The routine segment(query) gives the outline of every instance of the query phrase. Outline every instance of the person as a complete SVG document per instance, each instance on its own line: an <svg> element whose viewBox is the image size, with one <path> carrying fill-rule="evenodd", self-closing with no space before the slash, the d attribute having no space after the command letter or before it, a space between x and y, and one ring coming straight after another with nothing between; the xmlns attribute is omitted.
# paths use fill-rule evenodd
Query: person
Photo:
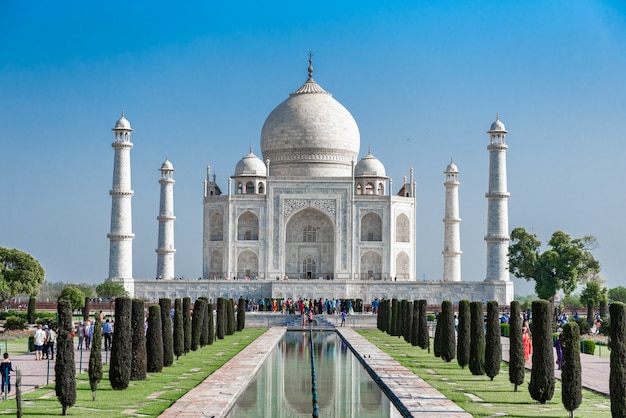
<svg viewBox="0 0 626 418"><path fill-rule="evenodd" d="M313 320L313 311L311 310L310 309L307 315L309 325L310 324L312 324Z"/></svg>
<svg viewBox="0 0 626 418"><path fill-rule="evenodd" d="M9 393L11 391L10 380L10 374L13 370L11 361L10 361L8 352L3 353L3 360L0 364L0 374L2 378L1 389L2 393ZM6 392L5 391L6 388Z"/></svg>
<svg viewBox="0 0 626 418"><path fill-rule="evenodd" d="M46 359L51 358L49 359L54 360L54 347L57 338L56 333L52 328L53 327L48 327L46 330L46 347L45 351L46 355Z"/></svg>
<svg viewBox="0 0 626 418"><path fill-rule="evenodd" d="M104 348L106 352L110 349L112 342L112 326L109 319L107 318L105 323L102 326L102 331L104 338Z"/></svg>
<svg viewBox="0 0 626 418"><path fill-rule="evenodd" d="M523 341L524 353L524 357L526 361L529 361L530 356L532 353L532 339L529 326L528 321L524 321L523 328L522 333L523 331Z"/></svg>
<svg viewBox="0 0 626 418"><path fill-rule="evenodd" d="M82 350L85 336L85 327L83 321L80 321L75 331L76 335L78 338L78 350Z"/></svg>
<svg viewBox="0 0 626 418"><path fill-rule="evenodd" d="M345 326L346 316L347 318L347 311L344 309L341 314L341 325L342 327Z"/></svg>
<svg viewBox="0 0 626 418"><path fill-rule="evenodd" d="M563 353L561 339L561 335L563 334L560 334L555 340L555 346L557 358L556 361L557 369L560 370L563 364Z"/></svg>
<svg viewBox="0 0 626 418"><path fill-rule="evenodd" d="M41 324L38 324L34 336L35 358L36 356L35 360L43 360L43 349L46 335L43 329Z"/></svg>
<svg viewBox="0 0 626 418"><path fill-rule="evenodd" d="M85 324L85 345L87 350L91 349L90 348L91 341L93 336L93 328L91 320L87 320Z"/></svg>

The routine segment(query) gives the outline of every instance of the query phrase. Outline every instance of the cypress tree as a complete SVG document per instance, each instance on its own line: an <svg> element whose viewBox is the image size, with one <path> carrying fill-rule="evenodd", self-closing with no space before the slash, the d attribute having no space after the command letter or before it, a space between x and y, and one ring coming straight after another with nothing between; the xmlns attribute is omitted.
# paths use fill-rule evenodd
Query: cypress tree
<svg viewBox="0 0 626 418"><path fill-rule="evenodd" d="M470 370L473 375L483 375L485 372L484 366L485 356L485 340L483 318L483 306L481 301L474 301L470 303L471 322L470 329L470 336L471 344L470 348L469 367Z"/></svg>
<svg viewBox="0 0 626 418"><path fill-rule="evenodd" d="M57 398L62 407L62 414L67 416L68 408L75 404L77 395L76 390L75 368L72 332L73 330L72 309L69 301L63 300L59 300L57 310L59 322L59 326L57 340L57 357L55 367L55 390Z"/></svg>
<svg viewBox="0 0 626 418"><path fill-rule="evenodd" d="M244 297L240 297L238 302L237 317L237 331L242 331L245 327L245 321L246 305Z"/></svg>
<svg viewBox="0 0 626 418"><path fill-rule="evenodd" d="M146 380L146 340L144 330L145 319L144 310L145 308L143 299L132 299L132 317L131 321L132 335L132 356L130 380Z"/></svg>
<svg viewBox="0 0 626 418"><path fill-rule="evenodd" d="M148 324L148 328L146 337L147 343L147 372L161 372L163 368L163 343L161 310L159 305L153 305L149 307Z"/></svg>
<svg viewBox="0 0 626 418"><path fill-rule="evenodd" d="M115 300L115 322L113 334L113 342L111 350L111 355L109 373L109 378L111 386L114 390L123 390L127 388L129 384L131 372L132 354L132 335L131 322L132 302L129 297L117 297Z"/></svg>
<svg viewBox="0 0 626 418"><path fill-rule="evenodd" d="M417 299L413 303L412 315L411 328L411 346L418 346L419 316L419 304Z"/></svg>
<svg viewBox="0 0 626 418"><path fill-rule="evenodd" d="M234 309L234 303L233 299L228 298L230 299L227 299L227 321L226 334L228 335L232 335L235 333L236 327L236 323ZM310 308L313 309L312 305Z"/></svg>
<svg viewBox="0 0 626 418"><path fill-rule="evenodd" d="M582 401L581 363L580 360L580 332L578 324L572 321L566 324L560 337L562 350L562 359L563 361L561 374L562 388L562 401L566 410L570 411L570 417L574 417L574 410L578 408Z"/></svg>
<svg viewBox="0 0 626 418"><path fill-rule="evenodd" d="M510 332L509 343L510 341L509 381L516 386L514 390L516 393L519 385L524 382L525 368L524 349L522 335L522 328L521 307L519 301L512 301L510 307L510 318L509 322L510 326L509 330Z"/></svg>
<svg viewBox="0 0 626 418"><path fill-rule="evenodd" d="M83 318L85 322L90 319L90 298L86 296L83 310Z"/></svg>
<svg viewBox="0 0 626 418"><path fill-rule="evenodd" d="M214 311L213 304L208 302L207 306L207 310L208 314L207 318L208 320L208 344L211 345L214 343L215 339L215 327L214 316L213 309Z"/></svg>
<svg viewBox="0 0 626 418"><path fill-rule="evenodd" d="M191 318L190 314L191 308L191 301L190 297L183 297L183 319L184 341L184 352L185 354L189 352L191 347Z"/></svg>
<svg viewBox="0 0 626 418"><path fill-rule="evenodd" d="M532 398L542 404L552 399L555 387L553 344L553 340L551 324L551 314L550 301L542 300L537 300L532 302L532 343L533 348L531 376L529 386L529 392Z"/></svg>
<svg viewBox="0 0 626 418"><path fill-rule="evenodd" d="M405 341L410 344L412 340L412 333L413 311L413 301L408 301L407 300L406 305L405 334Z"/></svg>
<svg viewBox="0 0 626 418"><path fill-rule="evenodd" d="M206 307L206 301L200 298L195 300L192 321L192 334L191 351L197 351L200 345L200 339L202 331L202 327L204 319L204 315Z"/></svg>
<svg viewBox="0 0 626 418"><path fill-rule="evenodd" d="M620 302L613 302L609 307L610 318L609 331L609 341L608 345L610 352L610 367L609 388L611 403L611 412L613 417L622 417L626 416L626 305Z"/></svg>
<svg viewBox="0 0 626 418"><path fill-rule="evenodd" d="M206 297L201 297L201 299L205 302L204 304L204 308L203 319L201 327L200 343L200 347L204 347L204 346L208 345L208 337L209 331L208 326L209 328L208 319L208 301Z"/></svg>
<svg viewBox="0 0 626 418"><path fill-rule="evenodd" d="M398 324L398 318L400 306L398 299L393 298L391 304L391 317L390 330L389 334L392 336L397 336L399 335Z"/></svg>
<svg viewBox="0 0 626 418"><path fill-rule="evenodd" d="M442 310L438 322L441 322L440 339L440 343L441 357L444 361L449 362L455 358L456 350L456 339L454 323L454 312L452 303L449 301L442 301Z"/></svg>
<svg viewBox="0 0 626 418"><path fill-rule="evenodd" d="M485 349L485 373L493 382L493 378L499 374L502 354L501 351L499 312L498 311L498 305L497 301L489 301L487 305L486 342Z"/></svg>
<svg viewBox="0 0 626 418"><path fill-rule="evenodd" d="M163 367L170 367L173 363L173 334L171 312L172 305L171 304L171 299L167 298L160 298L159 302L161 318L163 349Z"/></svg>
<svg viewBox="0 0 626 418"><path fill-rule="evenodd" d="M226 305L227 305L226 299L222 298L218 298L217 305L216 333L217 339L223 339L226 334L226 322L225 318L227 314L227 309Z"/></svg>
<svg viewBox="0 0 626 418"><path fill-rule="evenodd" d="M30 324L34 324L36 320L36 298L31 296L29 299L27 314L28 318L28 323Z"/></svg>
<svg viewBox="0 0 626 418"><path fill-rule="evenodd" d="M471 341L471 333L470 329L471 321L470 304L469 300L461 300L459 303L458 326L457 347L457 362L462 369L469 364Z"/></svg>
<svg viewBox="0 0 626 418"><path fill-rule="evenodd" d="M92 391L92 401L96 401L96 393L97 387L103 376L102 367L101 351L102 349L102 340L101 321L99 315L95 315L95 319L89 359L89 367L88 371L89 375L90 387Z"/></svg>
<svg viewBox="0 0 626 418"><path fill-rule="evenodd" d="M401 337L405 337L405 328L406 316L407 300L403 298L400 302L400 305L398 321L398 336Z"/></svg>
<svg viewBox="0 0 626 418"><path fill-rule="evenodd" d="M422 299L418 301L418 308L419 312L418 321L418 334L417 345L423 349L429 348L430 344L430 338L428 328L428 322L426 310L427 310L427 300Z"/></svg>
<svg viewBox="0 0 626 418"><path fill-rule="evenodd" d="M434 346L434 356L437 357L441 357L441 350L442 352L441 343L441 329L442 319L440 314L436 318L436 323L433 348Z"/></svg>
<svg viewBox="0 0 626 418"><path fill-rule="evenodd" d="M177 361L184 352L184 335L183 324L182 301L180 298L175 298L175 308L173 328L173 352L176 356Z"/></svg>

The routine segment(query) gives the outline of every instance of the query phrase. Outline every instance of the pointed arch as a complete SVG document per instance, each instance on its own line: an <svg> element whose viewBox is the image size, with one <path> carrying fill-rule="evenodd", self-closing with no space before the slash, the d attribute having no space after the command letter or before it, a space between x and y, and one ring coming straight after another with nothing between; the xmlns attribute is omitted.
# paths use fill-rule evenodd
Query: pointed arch
<svg viewBox="0 0 626 418"><path fill-rule="evenodd" d="M253 251L249 250L243 250L237 258L237 276L240 278L245 278L243 277L252 278L258 276L259 265L258 264L258 256Z"/></svg>
<svg viewBox="0 0 626 418"><path fill-rule="evenodd" d="M285 274L293 278L299 277L304 279L330 276L334 278L335 236L335 230L333 222L325 213L311 207L307 207L292 215L288 221L285 228Z"/></svg>
<svg viewBox="0 0 626 418"><path fill-rule="evenodd" d="M237 240L258 240L259 228L259 221L257 215L249 211L246 211L238 217L237 222Z"/></svg>
<svg viewBox="0 0 626 418"><path fill-rule="evenodd" d="M360 265L360 275L361 279L369 280L370 279L380 280L382 276L382 259L380 255L376 252L372 251L368 251L361 256Z"/></svg>
<svg viewBox="0 0 626 418"><path fill-rule="evenodd" d="M402 213L396 217L396 242L410 242L410 224L408 216Z"/></svg>
<svg viewBox="0 0 626 418"><path fill-rule="evenodd" d="M217 277L218 278L222 276L223 272L223 256L222 252L218 250L213 250L215 251L211 252L209 266L209 278Z"/></svg>
<svg viewBox="0 0 626 418"><path fill-rule="evenodd" d="M378 242L382 241L382 220L380 216L375 213L371 212L364 215L361 219L361 241L374 241Z"/></svg>
<svg viewBox="0 0 626 418"><path fill-rule="evenodd" d="M220 213L213 213L210 218L210 230L209 234L210 241L223 241L224 222L223 217Z"/></svg>
<svg viewBox="0 0 626 418"><path fill-rule="evenodd" d="M396 259L396 278L404 280L410 279L409 275L410 273L410 261L408 256L403 250L397 254Z"/></svg>

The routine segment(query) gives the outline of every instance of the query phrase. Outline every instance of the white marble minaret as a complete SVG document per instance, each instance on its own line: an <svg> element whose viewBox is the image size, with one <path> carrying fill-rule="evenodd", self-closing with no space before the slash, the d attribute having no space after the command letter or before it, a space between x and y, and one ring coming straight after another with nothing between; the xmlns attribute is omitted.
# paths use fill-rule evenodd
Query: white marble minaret
<svg viewBox="0 0 626 418"><path fill-rule="evenodd" d="M130 151L133 146L130 140L132 130L129 121L125 119L123 111L122 116L116 123L113 129L115 137L112 146L114 150L114 164L112 188L110 194L112 198L111 219L111 228L108 237L110 241L109 272L109 279L121 282L129 293L133 295L132 244L134 236L132 232L132 217L131 200L134 193L131 187L131 174Z"/></svg>
<svg viewBox="0 0 626 418"><path fill-rule="evenodd" d="M160 185L160 207L157 219L159 223L158 235L157 262L157 278L170 280L174 278L174 255L176 251L174 248L174 223L175 219L174 212L173 187L175 182L173 178L174 169L172 164L167 158L160 168L161 176L159 181Z"/></svg>
<svg viewBox="0 0 626 418"><path fill-rule="evenodd" d="M505 142L507 131L497 115L496 119L487 133L490 137L490 143L487 148L489 152L489 182L488 191L485 195L488 201L487 232L485 239L487 246L487 268L486 281L509 281L508 260L508 250L510 238L508 230L508 202L506 162L506 152L508 148Z"/></svg>
<svg viewBox="0 0 626 418"><path fill-rule="evenodd" d="M445 201L444 232L444 248L442 252L444 259L443 280L449 282L457 282L461 281L461 265L460 232L459 201L458 190L460 184L458 180L459 171L456 165L451 161L444 172L446 180L444 184L446 190Z"/></svg>

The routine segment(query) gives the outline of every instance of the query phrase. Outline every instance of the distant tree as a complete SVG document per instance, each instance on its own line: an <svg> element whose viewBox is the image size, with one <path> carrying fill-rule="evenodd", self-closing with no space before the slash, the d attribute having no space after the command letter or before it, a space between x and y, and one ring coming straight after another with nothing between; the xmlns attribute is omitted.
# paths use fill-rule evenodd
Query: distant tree
<svg viewBox="0 0 626 418"><path fill-rule="evenodd" d="M626 287L622 286L617 286L617 287L609 289L608 292L608 297L611 302L617 302L626 303Z"/></svg>
<svg viewBox="0 0 626 418"><path fill-rule="evenodd" d="M182 300L179 298L175 298L175 308L173 324L173 352L177 360L178 360L181 355L184 354L184 330L183 323Z"/></svg>
<svg viewBox="0 0 626 418"><path fill-rule="evenodd" d="M226 334L229 335L233 335L235 332L236 328L236 324L234 310L234 303L233 299L228 298L230 299L227 299L227 321Z"/></svg>
<svg viewBox="0 0 626 418"><path fill-rule="evenodd" d="M85 296L84 306L83 311L83 317L84 321L85 321L89 320L90 316L90 298L89 296Z"/></svg>
<svg viewBox="0 0 626 418"><path fill-rule="evenodd" d="M92 401L96 401L96 393L97 387L103 376L102 365L102 338L101 323L99 315L95 315L94 328L90 352L89 363L89 367L88 371L89 375L90 386L92 393Z"/></svg>
<svg viewBox="0 0 626 418"><path fill-rule="evenodd" d="M457 362L462 369L469 364L471 341L471 333L470 329L471 321L470 304L469 300L461 300L459 303L458 326L457 349Z"/></svg>
<svg viewBox="0 0 626 418"><path fill-rule="evenodd" d="M562 298L561 303L561 305L565 307L565 309L566 309L572 312L576 312L578 309L582 309L584 306L582 302L581 303L580 295L576 294L569 294L571 295L566 295Z"/></svg>
<svg viewBox="0 0 626 418"><path fill-rule="evenodd" d="M626 306L621 302L613 302L609 307L610 317L608 346L610 351L610 365L609 388L611 403L611 412L613 417L622 417L626 416Z"/></svg>
<svg viewBox="0 0 626 418"><path fill-rule="evenodd" d="M85 295L80 289L73 285L67 285L63 290L59 296L59 300L67 300L70 304L72 311L84 308L85 299Z"/></svg>
<svg viewBox="0 0 626 418"><path fill-rule="evenodd" d="M208 344L211 345L214 343L215 339L215 328L214 315L213 310L214 310L212 302L207 304L208 322Z"/></svg>
<svg viewBox="0 0 626 418"><path fill-rule="evenodd" d="M192 328L191 323L191 313L190 315L191 307L191 301L190 297L183 297L183 319L184 341L184 352L185 354L189 352L191 348L191 342L192 338L191 331Z"/></svg>
<svg viewBox="0 0 626 418"><path fill-rule="evenodd" d="M485 373L493 382L493 378L499 374L502 354L501 351L501 337L499 315L498 305L497 301L489 301L487 305L487 315L485 349Z"/></svg>
<svg viewBox="0 0 626 418"><path fill-rule="evenodd" d="M602 319L605 320L608 318L608 309L607 300L605 299L603 300L601 300L599 304L599 312Z"/></svg>
<svg viewBox="0 0 626 418"><path fill-rule="evenodd" d="M146 340L144 330L145 317L144 312L145 308L143 299L132 299L132 306L131 320L132 338L131 343L132 347L131 368L130 380L145 380L147 368L146 361Z"/></svg>
<svg viewBox="0 0 626 418"><path fill-rule="evenodd" d="M206 307L206 300L198 298L195 302L193 311L194 313L192 319L192 334L191 351L197 351L200 346L200 339L202 331L202 326L204 319L204 315Z"/></svg>
<svg viewBox="0 0 626 418"><path fill-rule="evenodd" d="M415 299L412 303L413 308L412 309L411 333L411 340L410 342L412 346L418 346L419 319L419 301Z"/></svg>
<svg viewBox="0 0 626 418"><path fill-rule="evenodd" d="M16 249L11 249L0 247L0 302L10 299L19 294L27 294L35 297L39 294L40 286L44 283L45 277L45 272L41 265L32 255Z"/></svg>
<svg viewBox="0 0 626 418"><path fill-rule="evenodd" d="M562 401L566 410L570 411L570 417L574 418L574 410L578 408L582 401L581 361L580 360L580 333L578 325L574 322L569 322L563 327L563 331L560 336L562 351L562 356L563 364L561 369L562 393Z"/></svg>
<svg viewBox="0 0 626 418"><path fill-rule="evenodd" d="M532 346L533 350L532 359L533 364L529 386L529 392L532 398L542 404L552 399L554 393L555 385L553 345L553 338L551 324L551 318L552 314L550 302L545 300L538 300L533 302L532 307Z"/></svg>
<svg viewBox="0 0 626 418"><path fill-rule="evenodd" d="M37 299L36 298L31 296L29 299L27 316L28 318L28 323L30 324L34 324L36 320L36 303Z"/></svg>
<svg viewBox="0 0 626 418"><path fill-rule="evenodd" d="M241 297L240 297L238 301L237 318L237 331L242 331L245 327L246 306L246 302L245 298Z"/></svg>
<svg viewBox="0 0 626 418"><path fill-rule="evenodd" d="M171 311L171 299L167 298L160 298L159 302L161 318L163 348L163 367L170 367L173 363L173 339L172 320L170 315Z"/></svg>
<svg viewBox="0 0 626 418"><path fill-rule="evenodd" d="M110 306L109 310L111 310L112 304L115 298L128 296L128 292L124 288L122 284L118 283L108 280L103 283L99 284L96 288L96 292L99 297L108 300Z"/></svg>
<svg viewBox="0 0 626 418"><path fill-rule="evenodd" d="M512 301L510 307L510 318L509 322L510 326L509 331L510 331L509 344L510 342L509 381L515 385L514 390L516 393L520 384L524 383L525 367L524 350L522 334L522 328L521 307L519 301Z"/></svg>
<svg viewBox="0 0 626 418"><path fill-rule="evenodd" d="M454 311L452 303L449 301L442 301L442 310L438 322L442 322L441 329L441 357L444 361L449 362L453 360L456 354L456 341L454 319Z"/></svg>
<svg viewBox="0 0 626 418"><path fill-rule="evenodd" d="M473 375L483 375L485 372L484 364L485 358L485 340L483 314L483 304L479 301L474 301L470 303L471 322L470 331L470 336L471 344L470 348L469 369Z"/></svg>
<svg viewBox="0 0 626 418"><path fill-rule="evenodd" d="M216 333L217 339L223 339L226 334L226 325L227 307L227 303L226 299L222 298L218 298L217 305Z"/></svg>
<svg viewBox="0 0 626 418"><path fill-rule="evenodd" d="M427 312L426 314L427 306L427 300L422 299L418 301L418 337L417 344L420 348L425 349L429 348L430 344L430 338L428 329Z"/></svg>
<svg viewBox="0 0 626 418"><path fill-rule="evenodd" d="M541 244L537 239L536 235L528 232L523 228L515 228L511 233L511 244L509 248L509 270L516 277L535 281L535 291L540 298L553 302L555 294L562 289L567 295L573 292L581 281L600 272L600 264L591 253L591 249L595 243L595 238L591 236L573 239L567 234L561 231L554 232L548 244L550 248L542 253L540 251Z"/></svg>
<svg viewBox="0 0 626 418"><path fill-rule="evenodd" d="M602 301L606 301L607 297L608 289L602 286L598 283L593 281L586 282L586 287L582 290L580 298L582 303L586 305L588 309L588 322L590 326L593 324L594 316L594 308L599 306Z"/></svg>
<svg viewBox="0 0 626 418"><path fill-rule="evenodd" d="M72 331L73 331L72 310L70 303L66 300L60 300L57 306L57 310L59 325L57 340L57 357L55 365L55 390L57 398L62 407L62 414L67 415L68 409L75 404L77 395L76 390L75 368Z"/></svg>
<svg viewBox="0 0 626 418"><path fill-rule="evenodd" d="M89 284L83 283L73 283L71 284L81 290L86 297L91 298L95 296L94 290L94 286Z"/></svg>
<svg viewBox="0 0 626 418"><path fill-rule="evenodd" d="M148 327L146 339L147 341L147 372L161 372L163 368L163 339L161 317L161 310L159 305L153 305L149 307L148 316Z"/></svg>
<svg viewBox="0 0 626 418"><path fill-rule="evenodd" d="M399 335L398 324L398 318L400 307L400 303L397 299L393 298L391 302L391 317L390 330L389 334L392 336L397 336Z"/></svg>
<svg viewBox="0 0 626 418"><path fill-rule="evenodd" d="M115 316L115 324L113 332L113 338L114 344L112 344L109 372L109 376L111 387L115 390L123 390L128 387L130 379L132 359L132 335L131 322L132 302L129 297L116 297Z"/></svg>

